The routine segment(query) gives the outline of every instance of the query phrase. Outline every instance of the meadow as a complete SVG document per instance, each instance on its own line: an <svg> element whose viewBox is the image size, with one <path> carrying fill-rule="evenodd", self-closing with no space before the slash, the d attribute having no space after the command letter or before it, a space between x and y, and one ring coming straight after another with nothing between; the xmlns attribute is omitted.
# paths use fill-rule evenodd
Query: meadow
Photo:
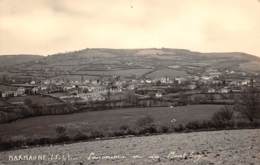
<svg viewBox="0 0 260 165"><path fill-rule="evenodd" d="M67 133L71 136L73 136L79 132L84 133L88 133L89 130L98 130L104 132L113 132L120 129L123 126L127 126L131 128L136 126L136 122L137 120L146 116L149 116L154 119L155 124L163 126L163 125L167 126L175 124L185 124L189 122L195 121L210 120L213 114L218 111L224 106L220 105L189 105L187 106L183 106L171 108L169 107L160 107L138 108L117 109L111 110L97 111L85 112L63 115L55 115L34 117L23 119L18 120L10 123L0 124L0 137L10 138L15 137L34 138L47 137L52 138L56 136L56 129L58 126L62 126L66 128Z"/></svg>

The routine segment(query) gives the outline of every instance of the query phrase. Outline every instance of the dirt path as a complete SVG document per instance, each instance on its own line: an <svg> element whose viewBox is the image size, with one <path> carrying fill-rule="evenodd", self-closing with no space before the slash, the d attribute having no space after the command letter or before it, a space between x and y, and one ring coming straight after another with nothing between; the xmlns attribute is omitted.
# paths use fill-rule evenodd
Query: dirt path
<svg viewBox="0 0 260 165"><path fill-rule="evenodd" d="M80 165L85 164L102 164L106 165L113 164L127 164L131 165L138 164L165 164L169 165L190 164L209 165L207 164L232 165L256 165L260 163L260 129L240 130L224 131L204 132L187 133L162 135L143 137L133 137L129 138L100 141L87 142L64 145L60 145L49 147L41 147L21 150L2 152L0 154L0 165L5 164L29 165L32 164L44 164L48 165L57 164L67 165L72 164L76 164ZM26 160L22 161L8 160L9 159L17 159L20 154L22 159L30 159L30 156L40 156L37 161ZM61 158L65 160L56 160Z"/></svg>

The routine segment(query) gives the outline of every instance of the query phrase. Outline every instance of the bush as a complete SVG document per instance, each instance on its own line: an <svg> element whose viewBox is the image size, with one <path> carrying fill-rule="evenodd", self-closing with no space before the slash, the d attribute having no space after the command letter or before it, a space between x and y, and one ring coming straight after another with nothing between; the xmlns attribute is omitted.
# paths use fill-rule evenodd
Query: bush
<svg viewBox="0 0 260 165"><path fill-rule="evenodd" d="M213 114L215 115L212 116L212 120L216 127L226 127L224 126L229 125L231 124L231 120L233 119L234 114L233 110L226 106L220 111Z"/></svg>
<svg viewBox="0 0 260 165"><path fill-rule="evenodd" d="M56 140L57 143L68 141L71 139L69 138L71 137L67 136L66 132L66 128L63 126L57 126L56 129L57 136L58 136Z"/></svg>
<svg viewBox="0 0 260 165"><path fill-rule="evenodd" d="M104 137L104 133L101 131L96 130L92 130L90 133L90 137L93 138L99 138Z"/></svg>
<svg viewBox="0 0 260 165"><path fill-rule="evenodd" d="M252 124L246 121L240 121L236 122L236 127L239 128L250 128L250 127Z"/></svg>
<svg viewBox="0 0 260 165"><path fill-rule="evenodd" d="M255 128L259 128L260 126L260 122L259 121L257 122L258 121L254 121L250 123L251 127Z"/></svg>
<svg viewBox="0 0 260 165"><path fill-rule="evenodd" d="M71 140L69 136L65 135L61 136L59 136L56 140L55 138L55 142L59 143L69 141Z"/></svg>
<svg viewBox="0 0 260 165"><path fill-rule="evenodd" d="M87 140L89 137L81 132L78 132L73 138L73 140Z"/></svg>
<svg viewBox="0 0 260 165"><path fill-rule="evenodd" d="M200 128L206 129L210 129L215 128L215 124L211 121L203 120L205 121L202 121L200 125L202 127Z"/></svg>
<svg viewBox="0 0 260 165"><path fill-rule="evenodd" d="M174 127L174 131L176 132L180 132L184 131L184 126L181 124L177 125L179 126Z"/></svg>
<svg viewBox="0 0 260 165"><path fill-rule="evenodd" d="M32 100L30 98L26 98L24 101L24 104L30 107L32 106Z"/></svg>
<svg viewBox="0 0 260 165"><path fill-rule="evenodd" d="M139 135L147 134L151 134L156 133L158 132L156 126L157 125L152 124L151 125L145 126L140 128L138 132Z"/></svg>
<svg viewBox="0 0 260 165"><path fill-rule="evenodd" d="M168 133L169 131L169 127L165 126L161 126L160 129L161 132L164 133Z"/></svg>
<svg viewBox="0 0 260 165"><path fill-rule="evenodd" d="M146 117L143 117L137 120L136 125L139 127L145 127L149 126L154 123L154 119L153 118L149 116L144 116Z"/></svg>
<svg viewBox="0 0 260 165"><path fill-rule="evenodd" d="M56 130L56 132L58 136L62 136L66 135L66 128L63 126L57 126L55 132Z"/></svg>
<svg viewBox="0 0 260 165"><path fill-rule="evenodd" d="M193 121L188 123L187 123L185 127L188 129L192 130L196 130L202 128L200 123L197 121Z"/></svg>
<svg viewBox="0 0 260 165"><path fill-rule="evenodd" d="M121 127L120 125L120 130L121 130L125 131L130 129L128 125L122 125Z"/></svg>

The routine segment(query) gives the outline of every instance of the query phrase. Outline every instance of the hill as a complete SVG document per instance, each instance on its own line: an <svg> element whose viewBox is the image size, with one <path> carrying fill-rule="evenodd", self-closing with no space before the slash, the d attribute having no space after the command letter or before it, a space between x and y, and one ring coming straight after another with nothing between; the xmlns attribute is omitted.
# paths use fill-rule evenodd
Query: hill
<svg viewBox="0 0 260 165"><path fill-rule="evenodd" d="M37 55L1 55L0 57L0 61L1 67L12 66L18 64L25 63L31 61L39 60L40 59L44 57Z"/></svg>
<svg viewBox="0 0 260 165"><path fill-rule="evenodd" d="M208 69L218 69L219 71L232 70L242 72L260 73L260 58L244 53L237 52L225 53L203 53L182 49L170 49L166 48L158 49L152 48L150 49L85 49L77 51L50 55L46 57L34 56L25 56L19 55L11 57L0 57L0 63L8 66L7 71L15 76L29 76L37 78L79 78L79 76L94 77L100 77L116 75L127 78L135 77L140 78L145 76L154 78L154 75L165 76L169 75L169 71L173 77L194 75L198 74L202 74ZM156 72L155 75L151 73Z"/></svg>

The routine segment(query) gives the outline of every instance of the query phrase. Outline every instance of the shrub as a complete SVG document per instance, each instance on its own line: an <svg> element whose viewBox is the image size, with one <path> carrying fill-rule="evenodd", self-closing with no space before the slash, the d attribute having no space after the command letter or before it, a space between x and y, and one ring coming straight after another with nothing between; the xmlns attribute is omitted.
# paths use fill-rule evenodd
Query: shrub
<svg viewBox="0 0 260 165"><path fill-rule="evenodd" d="M137 120L136 125L140 127L145 127L149 126L154 123L154 119L153 118L149 116L144 116L146 117L143 117Z"/></svg>
<svg viewBox="0 0 260 165"><path fill-rule="evenodd" d="M258 121L254 121L250 123L251 127L255 128L259 128L260 126L260 122Z"/></svg>
<svg viewBox="0 0 260 165"><path fill-rule="evenodd" d="M179 126L174 127L174 131L176 132L180 132L184 131L184 126L181 124L177 125Z"/></svg>
<svg viewBox="0 0 260 165"><path fill-rule="evenodd" d="M161 132L164 133L168 133L169 131L169 127L165 126L161 126L160 129Z"/></svg>
<svg viewBox="0 0 260 165"><path fill-rule="evenodd" d="M150 125L148 125L140 128L138 134L141 135L146 134L150 134L157 133L158 132L156 126L157 125L152 124Z"/></svg>
<svg viewBox="0 0 260 165"><path fill-rule="evenodd" d="M226 106L220 111L213 114L215 115L212 116L212 120L216 127L225 127L225 126L230 124L232 119L233 119L234 114L233 110Z"/></svg>
<svg viewBox="0 0 260 165"><path fill-rule="evenodd" d="M73 138L73 140L84 140L88 139L88 136L81 132L78 132Z"/></svg>
<svg viewBox="0 0 260 165"><path fill-rule="evenodd" d="M249 125L251 125L247 122L243 121L239 121L237 122L236 123L236 127L239 128L249 128Z"/></svg>
<svg viewBox="0 0 260 165"><path fill-rule="evenodd" d="M242 116L246 118L251 122L255 121L257 119L257 115L260 111L260 102L259 97L260 99L260 93L258 88L254 86L253 81L252 79L251 82L251 86L244 89L240 94L238 98L238 100L236 100L235 108Z"/></svg>
<svg viewBox="0 0 260 165"><path fill-rule="evenodd" d="M71 140L69 136L65 135L61 136L59 136L56 140L55 138L55 142L59 143L69 141Z"/></svg>
<svg viewBox="0 0 260 165"><path fill-rule="evenodd" d="M122 136L126 134L126 132L122 130L117 130L119 131L115 131L114 134L113 132L114 136Z"/></svg>
<svg viewBox="0 0 260 165"><path fill-rule="evenodd" d="M104 137L104 133L102 131L96 130L91 130L90 135L91 138L99 138Z"/></svg>
<svg viewBox="0 0 260 165"><path fill-rule="evenodd" d="M200 124L200 127L204 129L210 129L215 128L215 124L211 121L204 120L204 122L203 120Z"/></svg>
<svg viewBox="0 0 260 165"><path fill-rule="evenodd" d="M30 107L32 106L32 100L30 98L26 98L24 101L24 104Z"/></svg>
<svg viewBox="0 0 260 165"><path fill-rule="evenodd" d="M56 130L56 132L58 136L62 136L66 135L66 128L63 126L57 126L55 132Z"/></svg>
<svg viewBox="0 0 260 165"><path fill-rule="evenodd" d="M187 123L185 127L188 129L192 130L196 130L201 128L201 124L197 121L193 121L188 123Z"/></svg>
<svg viewBox="0 0 260 165"><path fill-rule="evenodd" d="M66 132L66 128L63 126L57 126L56 129L57 136L58 136L56 140L57 143L68 141L71 139L69 138L71 137L67 136Z"/></svg>
<svg viewBox="0 0 260 165"><path fill-rule="evenodd" d="M122 125L121 127L120 125L120 130L121 130L125 131L130 129L128 125Z"/></svg>

